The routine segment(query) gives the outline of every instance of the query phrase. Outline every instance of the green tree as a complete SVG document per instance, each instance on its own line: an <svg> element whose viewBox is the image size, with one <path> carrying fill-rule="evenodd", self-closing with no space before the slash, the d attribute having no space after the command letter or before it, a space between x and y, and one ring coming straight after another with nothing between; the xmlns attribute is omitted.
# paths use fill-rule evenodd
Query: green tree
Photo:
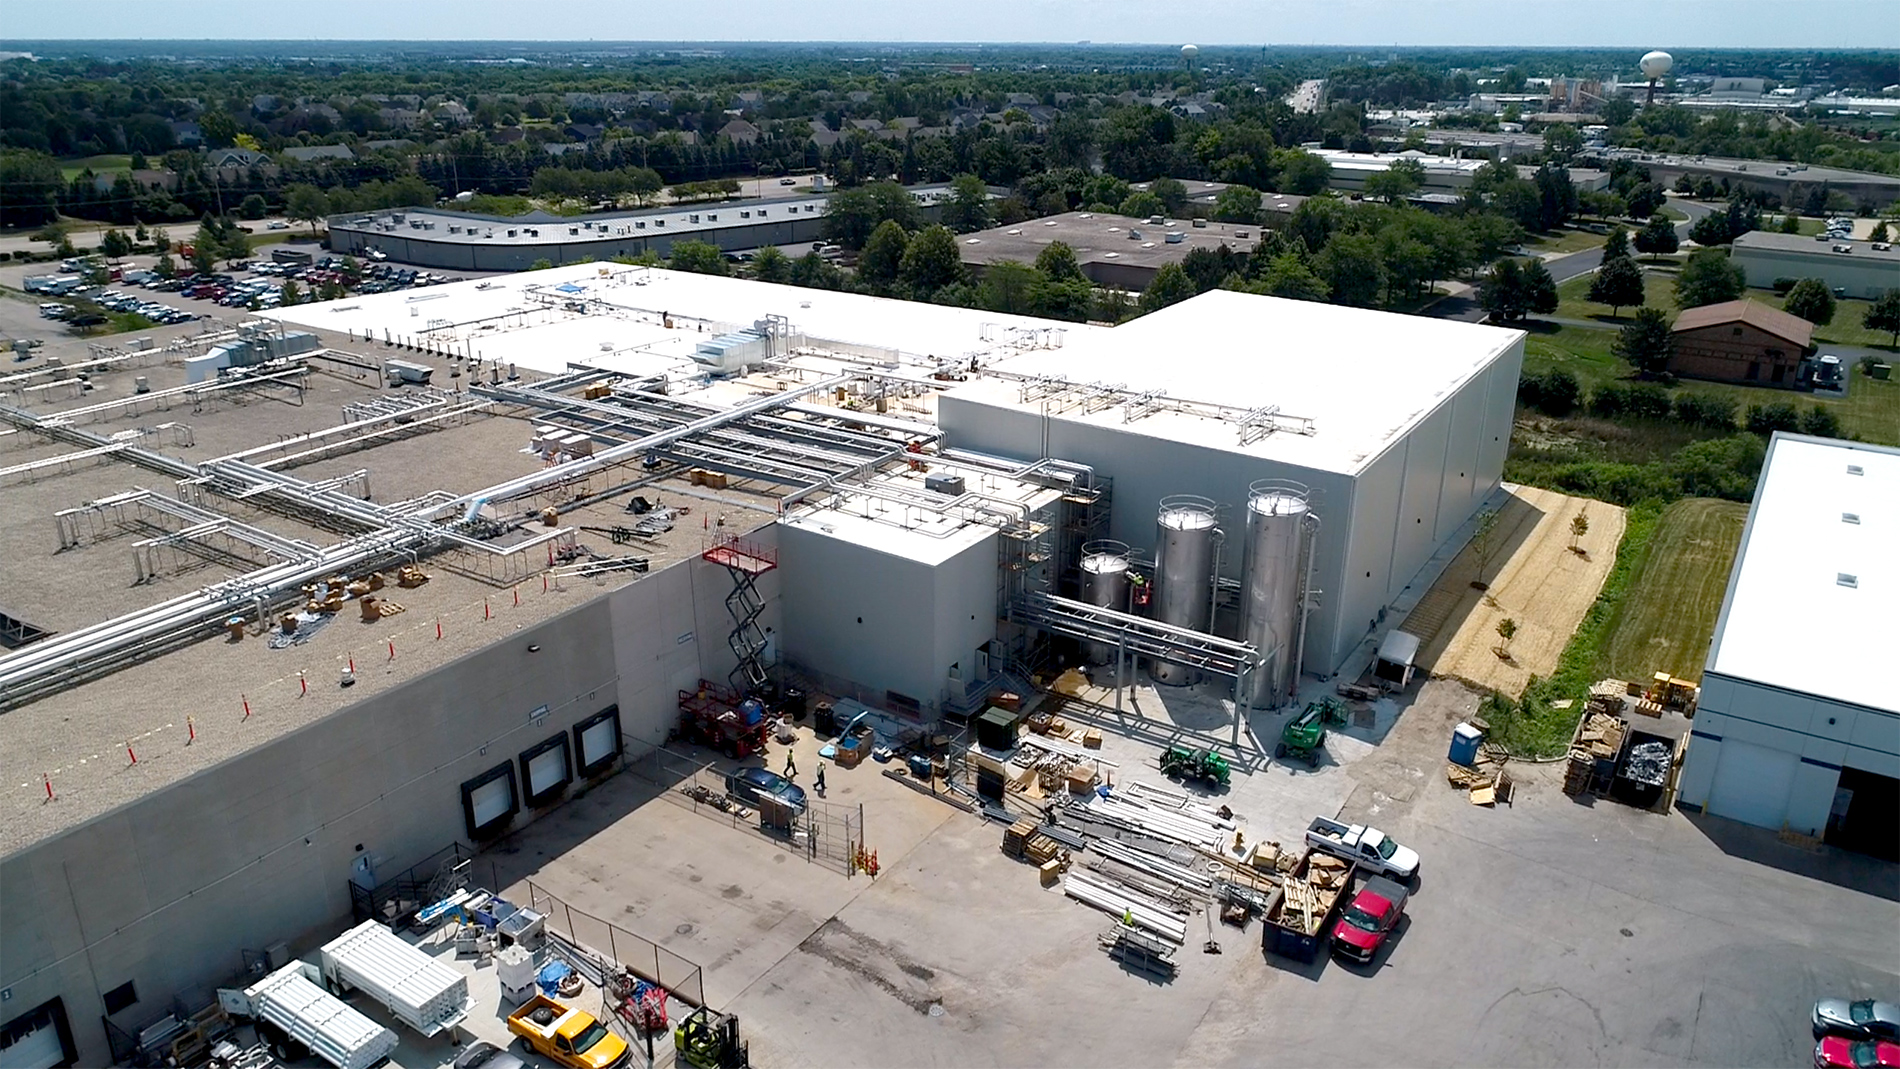
<svg viewBox="0 0 1900 1069"><path fill-rule="evenodd" d="M1142 293L1140 300L1140 308L1143 313L1153 312L1195 296L1197 291L1194 284L1180 264L1170 263L1163 266Z"/></svg>
<svg viewBox="0 0 1900 1069"><path fill-rule="evenodd" d="M1274 166L1278 173L1278 182L1274 191L1304 196L1313 196L1325 191L1331 180L1330 164L1323 158L1299 149L1287 149L1275 153L1273 157Z"/></svg>
<svg viewBox="0 0 1900 1069"><path fill-rule="evenodd" d="M833 194L827 203L822 229L824 238L850 250L862 249L879 223L877 203L866 189L861 187L841 190Z"/></svg>
<svg viewBox="0 0 1900 1069"><path fill-rule="evenodd" d="M955 237L946 226L929 226L919 232L904 251L901 271L902 279L918 293L927 295L964 279L964 271Z"/></svg>
<svg viewBox="0 0 1900 1069"><path fill-rule="evenodd" d="M1556 282L1542 261L1537 258L1526 261L1523 271L1523 283L1526 311L1544 316L1556 312L1560 302Z"/></svg>
<svg viewBox="0 0 1900 1069"><path fill-rule="evenodd" d="M1600 259L1605 262L1617 257L1628 257L1630 253L1630 245L1628 233L1623 226L1612 226L1606 238Z"/></svg>
<svg viewBox="0 0 1900 1069"><path fill-rule="evenodd" d="M1317 259L1316 270L1329 286L1335 302L1364 307L1374 305L1386 283L1386 270L1376 242L1371 236L1359 234L1342 234L1329 241Z"/></svg>
<svg viewBox="0 0 1900 1069"><path fill-rule="evenodd" d="M1514 322L1522 319L1528 310L1528 300L1522 267L1517 259L1501 258L1493 263L1479 289L1479 305L1501 322Z"/></svg>
<svg viewBox="0 0 1900 1069"><path fill-rule="evenodd" d="M1187 206L1189 195L1186 186L1181 182L1172 178L1159 178L1150 183L1148 191L1161 201L1165 213L1174 216L1180 215Z"/></svg>
<svg viewBox="0 0 1900 1069"><path fill-rule="evenodd" d="M1478 515L1471 544L1475 559L1477 575L1472 585L1481 591L1489 587L1485 576L1492 556L1498 547L1498 528L1499 515L1497 510L1487 508Z"/></svg>
<svg viewBox="0 0 1900 1069"><path fill-rule="evenodd" d="M1869 304L1863 315L1862 324L1866 329L1891 333L1893 347L1900 348L1900 288L1890 288L1885 290Z"/></svg>
<svg viewBox="0 0 1900 1069"><path fill-rule="evenodd" d="M761 282L784 283L790 277L792 262L777 246L765 246L755 255L751 265L753 277Z"/></svg>
<svg viewBox="0 0 1900 1069"><path fill-rule="evenodd" d="M1165 206L1159 198L1147 191L1134 191L1116 207L1117 214L1142 219L1165 215Z"/></svg>
<svg viewBox="0 0 1900 1069"><path fill-rule="evenodd" d="M1745 287L1745 275L1741 267L1730 262L1726 249L1706 248L1695 251L1683 265L1675 284L1676 303L1679 308L1686 309L1740 299Z"/></svg>
<svg viewBox="0 0 1900 1069"><path fill-rule="evenodd" d="M958 233L967 233L984 229L992 225L992 220L988 190L981 179L972 173L956 176L951 183L952 193L950 201L943 206L944 223Z"/></svg>
<svg viewBox="0 0 1900 1069"><path fill-rule="evenodd" d="M1219 221L1232 223L1255 224L1259 222L1261 206L1261 195L1259 191L1245 185L1234 185L1225 189L1218 195L1214 208L1214 218Z"/></svg>
<svg viewBox="0 0 1900 1069"><path fill-rule="evenodd" d="M1883 219L1878 221L1870 232L1869 237L1870 242L1885 243L1891 241L1888 221Z"/></svg>
<svg viewBox="0 0 1900 1069"><path fill-rule="evenodd" d="M202 229L192 246L190 259L196 272L200 274L210 274L215 268L219 252L216 242L206 240Z"/></svg>
<svg viewBox="0 0 1900 1069"><path fill-rule="evenodd" d="M537 259L531 263L528 269L530 271L538 271L551 269L554 265L551 259L544 257Z"/></svg>
<svg viewBox="0 0 1900 1069"><path fill-rule="evenodd" d="M1038 272L1034 268L1016 261L1005 260L989 264L984 270L976 292L977 306L993 312L1018 315L1033 315L1035 285L1039 280Z"/></svg>
<svg viewBox="0 0 1900 1069"><path fill-rule="evenodd" d="M295 280L285 280L281 290L281 298L283 306L293 306L303 302L303 295Z"/></svg>
<svg viewBox="0 0 1900 1069"><path fill-rule="evenodd" d="M1802 433L1818 437L1837 438L1842 437L1840 422L1837 415L1829 409L1817 405L1808 409L1802 416L1800 429Z"/></svg>
<svg viewBox="0 0 1900 1069"><path fill-rule="evenodd" d="M292 220L309 223L313 233L332 211L330 200L323 191L309 184L296 184L286 190L286 213Z"/></svg>
<svg viewBox="0 0 1900 1069"><path fill-rule="evenodd" d="M1666 203L1666 196L1661 185L1651 182L1643 182L1631 187L1625 198L1625 211L1630 219L1647 219L1657 214Z"/></svg>
<svg viewBox="0 0 1900 1069"><path fill-rule="evenodd" d="M160 253L153 270L163 279L170 279L176 276L176 266L169 253Z"/></svg>
<svg viewBox="0 0 1900 1069"><path fill-rule="evenodd" d="M1044 247L1038 255L1034 265L1036 270L1052 281L1065 282L1085 280L1073 249L1066 242L1056 241Z"/></svg>
<svg viewBox="0 0 1900 1069"><path fill-rule="evenodd" d="M1327 300L1330 292L1325 280L1318 275L1304 257L1289 252L1278 255L1269 260L1265 269L1250 291L1290 299L1323 302Z"/></svg>
<svg viewBox="0 0 1900 1069"><path fill-rule="evenodd" d="M790 280L794 285L817 289L838 290L845 288L845 277L843 271L816 252L812 251L793 262Z"/></svg>
<svg viewBox="0 0 1900 1069"><path fill-rule="evenodd" d="M1496 652L1501 659L1509 660L1509 643L1519 629L1515 619L1507 617L1497 622L1495 629L1502 641Z"/></svg>
<svg viewBox="0 0 1900 1069"><path fill-rule="evenodd" d="M1585 512L1579 511L1571 521L1569 527L1571 535L1570 547L1573 551L1577 550L1579 540L1586 535L1590 527L1589 521Z"/></svg>
<svg viewBox="0 0 1900 1069"><path fill-rule="evenodd" d="M132 247L131 242L122 231L115 229L107 229L101 238L100 250L107 258L115 260L120 259L130 254Z"/></svg>
<svg viewBox="0 0 1900 1069"><path fill-rule="evenodd" d="M1599 111L1599 118L1607 125L1614 127L1628 123L1635 115L1635 104L1624 97L1612 97L1604 101Z"/></svg>
<svg viewBox="0 0 1900 1069"><path fill-rule="evenodd" d="M1619 307L1643 305L1646 297L1644 280L1641 271L1627 255L1606 259L1591 280L1588 295L1589 301L1610 306L1612 318L1616 318Z"/></svg>
<svg viewBox="0 0 1900 1069"><path fill-rule="evenodd" d="M1636 233L1633 243L1636 250L1653 258L1674 253L1680 247L1673 223L1666 217L1659 214L1650 216L1643 228Z"/></svg>
<svg viewBox="0 0 1900 1069"><path fill-rule="evenodd" d="M1783 234L1796 235L1800 233L1799 214L1790 206L1783 213L1780 217L1778 231Z"/></svg>
<svg viewBox="0 0 1900 1069"><path fill-rule="evenodd" d="M1642 378L1657 378L1665 373L1673 353L1673 338L1668 320L1660 309L1639 307L1630 323L1622 328L1612 345L1613 353L1628 363Z"/></svg>
<svg viewBox="0 0 1900 1069"><path fill-rule="evenodd" d="M169 251L171 247L171 241L167 232L161 227L151 229L150 239L156 253L163 254Z"/></svg>
<svg viewBox="0 0 1900 1069"><path fill-rule="evenodd" d="M255 220L263 218L267 211L267 204L261 195L253 193L246 196L242 201L237 211L239 218L247 220Z"/></svg>
<svg viewBox="0 0 1900 1069"><path fill-rule="evenodd" d="M1728 244L1734 237L1728 218L1724 213L1712 212L1696 221L1689 233L1690 239L1700 245L1710 247Z"/></svg>
<svg viewBox="0 0 1900 1069"><path fill-rule="evenodd" d="M711 275L725 275L729 273L727 261L719 249L710 243L692 240L675 243L671 247L667 266L672 270Z"/></svg>
<svg viewBox="0 0 1900 1069"><path fill-rule="evenodd" d="M878 224L865 244L857 265L857 277L877 291L888 290L899 278L904 256L911 238L900 224L887 220Z"/></svg>
<svg viewBox="0 0 1900 1069"><path fill-rule="evenodd" d="M1546 128L1544 135L1544 149L1547 156L1555 161L1568 163L1583 148L1584 139L1576 127L1567 123L1556 123Z"/></svg>
<svg viewBox="0 0 1900 1069"><path fill-rule="evenodd" d="M1790 290L1784 302L1782 310L1819 326L1825 326L1831 322L1836 310L1836 300L1823 280L1810 278L1798 281Z"/></svg>
<svg viewBox="0 0 1900 1069"><path fill-rule="evenodd" d="M1423 187L1426 174L1422 164L1411 158L1401 158L1393 161L1385 170L1374 173L1364 181L1364 195L1389 202L1401 200Z"/></svg>

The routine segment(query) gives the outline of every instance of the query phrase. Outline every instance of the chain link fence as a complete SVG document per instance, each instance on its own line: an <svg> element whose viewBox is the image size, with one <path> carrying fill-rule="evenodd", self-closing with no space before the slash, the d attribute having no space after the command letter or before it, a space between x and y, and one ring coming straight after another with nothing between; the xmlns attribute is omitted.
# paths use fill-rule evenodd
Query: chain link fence
<svg viewBox="0 0 1900 1069"><path fill-rule="evenodd" d="M666 990L670 997L695 1008L705 1004L703 971L698 964L634 933L570 905L532 881L527 881L532 909L544 915L549 933L596 960L589 972L599 973L601 964L613 963ZM599 977L591 974L588 978L598 983Z"/></svg>
<svg viewBox="0 0 1900 1069"><path fill-rule="evenodd" d="M781 849L803 856L808 862L835 869L848 876L856 874L854 860L863 844L863 805L839 805L808 797L802 812L790 813L735 800L727 794L726 773L712 762L662 748L628 760L627 771L662 788L660 797L702 816L768 840Z"/></svg>

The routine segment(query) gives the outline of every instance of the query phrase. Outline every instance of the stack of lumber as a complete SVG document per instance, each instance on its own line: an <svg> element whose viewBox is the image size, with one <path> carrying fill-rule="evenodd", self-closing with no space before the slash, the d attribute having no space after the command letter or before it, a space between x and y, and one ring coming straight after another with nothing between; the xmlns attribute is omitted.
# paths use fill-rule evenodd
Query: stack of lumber
<svg viewBox="0 0 1900 1069"><path fill-rule="evenodd" d="M1627 727L1620 717L1599 712L1591 712L1582 723L1572 749L1573 754L1580 750L1594 759L1614 759L1620 751Z"/></svg>
<svg viewBox="0 0 1900 1069"><path fill-rule="evenodd" d="M1332 855L1315 852L1309 860L1306 882L1317 890L1328 891L1335 891L1346 883L1352 867L1350 862Z"/></svg>
<svg viewBox="0 0 1900 1069"><path fill-rule="evenodd" d="M1177 944L1185 942L1186 921L1168 905L1097 875L1072 871L1063 878L1064 892L1070 897L1101 910L1119 919L1132 917L1135 926Z"/></svg>
<svg viewBox="0 0 1900 1069"><path fill-rule="evenodd" d="M1316 934L1339 893L1338 888L1317 886L1304 880L1288 880L1283 887L1283 895L1277 922L1282 926L1309 935Z"/></svg>
<svg viewBox="0 0 1900 1069"><path fill-rule="evenodd" d="M1234 822L1216 817L1211 820L1202 814L1182 809L1158 808L1136 797L1118 793L1107 798L1094 798L1083 808L1090 819L1137 832L1159 839L1217 852L1231 836Z"/></svg>
<svg viewBox="0 0 1900 1069"><path fill-rule="evenodd" d="M1563 789L1564 793L1571 796L1579 795L1587 791L1594 767L1594 760L1586 753L1574 750L1570 754L1565 770Z"/></svg>
<svg viewBox="0 0 1900 1069"><path fill-rule="evenodd" d="M1026 855L1030 839L1036 835L1037 822L1032 819L1026 818L1016 822L1005 831L1002 846L1003 852L1010 857L1020 859Z"/></svg>
<svg viewBox="0 0 1900 1069"><path fill-rule="evenodd" d="M1211 877L1204 872L1197 872L1190 867L1113 840L1099 839L1090 844L1090 852L1165 881L1175 886L1205 894L1211 888Z"/></svg>

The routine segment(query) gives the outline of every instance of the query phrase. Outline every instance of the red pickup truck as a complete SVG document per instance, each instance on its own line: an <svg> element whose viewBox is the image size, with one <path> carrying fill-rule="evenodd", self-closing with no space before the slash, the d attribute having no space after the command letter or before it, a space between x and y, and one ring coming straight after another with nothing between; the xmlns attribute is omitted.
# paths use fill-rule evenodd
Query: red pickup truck
<svg viewBox="0 0 1900 1069"><path fill-rule="evenodd" d="M1382 877L1374 877L1368 881L1350 902L1337 922L1331 936L1332 949L1337 956L1362 963L1370 963L1383 943L1402 917L1409 893L1405 887L1392 880Z"/></svg>

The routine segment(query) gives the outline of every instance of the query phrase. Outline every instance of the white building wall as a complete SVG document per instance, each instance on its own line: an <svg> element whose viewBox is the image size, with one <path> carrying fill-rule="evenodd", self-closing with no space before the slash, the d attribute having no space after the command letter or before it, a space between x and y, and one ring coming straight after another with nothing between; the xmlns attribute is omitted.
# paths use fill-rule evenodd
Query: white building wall
<svg viewBox="0 0 1900 1069"><path fill-rule="evenodd" d="M1831 288L1844 288L1850 298L1873 299L1886 289L1900 287L1900 261L1890 258L1874 259L1869 246L1863 243L1855 244L1856 253L1846 254L1830 252L1835 242L1815 242L1813 251L1795 251L1744 245L1734 247L1731 258L1743 268L1748 286L1768 288L1779 278L1820 278Z"/></svg>
<svg viewBox="0 0 1900 1069"><path fill-rule="evenodd" d="M998 620L998 535L992 534L934 569L933 668L937 674L939 700L949 692L945 689L952 672L964 683L977 678L977 649L996 637Z"/></svg>
<svg viewBox="0 0 1900 1069"><path fill-rule="evenodd" d="M1818 836L1825 830L1841 770L1845 766L1900 779L1900 716L1707 672L1679 788L1680 801L1722 817L1736 815L1723 810L1716 789L1724 747L1735 741L1793 755L1798 764L1785 802L1764 826Z"/></svg>

